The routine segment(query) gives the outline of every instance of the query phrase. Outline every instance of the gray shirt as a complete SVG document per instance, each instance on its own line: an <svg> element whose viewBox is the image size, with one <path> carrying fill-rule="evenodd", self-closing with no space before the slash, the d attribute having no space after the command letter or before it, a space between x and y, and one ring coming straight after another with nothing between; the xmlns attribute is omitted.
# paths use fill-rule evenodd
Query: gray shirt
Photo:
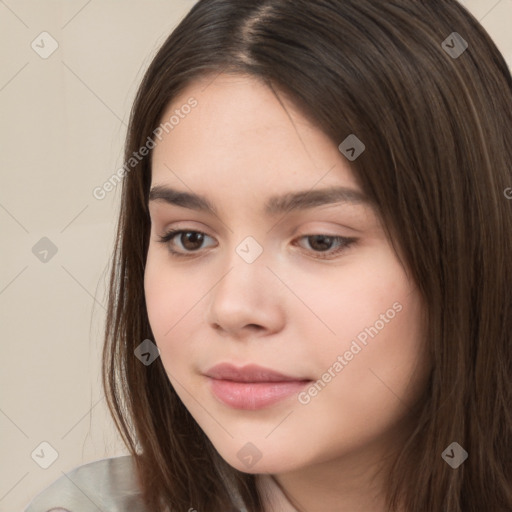
<svg viewBox="0 0 512 512"><path fill-rule="evenodd" d="M80 466L65 474L38 495L28 506L24 512L148 512L142 501L141 494L136 474L134 461L131 456L122 456L120 457L108 458ZM241 512L246 512L239 499L233 494L234 502Z"/></svg>

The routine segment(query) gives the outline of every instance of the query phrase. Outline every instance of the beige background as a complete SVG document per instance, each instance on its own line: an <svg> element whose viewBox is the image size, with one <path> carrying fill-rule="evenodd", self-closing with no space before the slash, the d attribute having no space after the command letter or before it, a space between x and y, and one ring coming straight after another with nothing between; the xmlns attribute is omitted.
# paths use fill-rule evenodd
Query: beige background
<svg viewBox="0 0 512 512"><path fill-rule="evenodd" d="M108 415L100 383L101 330L105 316L105 273L113 247L114 230L120 187L99 201L91 194L122 165L122 145L133 97L145 70L156 50L191 6L193 0L137 1L119 0L79 0L45 1L0 0L1 65L0 69L1 141L0 225L3 239L0 273L0 301L2 341L0 388L0 512L21 511L32 497L66 471L85 462L126 453ZM512 67L512 0L467 0L463 2L486 27ZM33 246L46 236L57 249L56 254L33 251ZM40 33L47 32L58 42L58 49L46 59L40 56L51 49L52 40ZM47 441L59 456L46 470L38 465L51 462L51 449L41 443Z"/></svg>

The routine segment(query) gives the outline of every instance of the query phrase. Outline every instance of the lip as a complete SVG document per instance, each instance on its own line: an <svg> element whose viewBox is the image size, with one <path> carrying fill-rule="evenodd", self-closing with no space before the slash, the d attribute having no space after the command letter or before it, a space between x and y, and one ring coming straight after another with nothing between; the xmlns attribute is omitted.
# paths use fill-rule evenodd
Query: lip
<svg viewBox="0 0 512 512"><path fill-rule="evenodd" d="M241 367L237 367L228 363L222 363L209 369L204 375L208 378L211 392L222 403L236 409L255 410L270 406L285 399L298 392L312 381L308 379L286 375L271 369L252 364Z"/></svg>
<svg viewBox="0 0 512 512"><path fill-rule="evenodd" d="M229 363L221 363L214 366L207 371L205 375L214 379L235 381L238 382L279 382L292 381L309 380L304 378L289 376L271 369L253 364L249 364L242 367L238 367Z"/></svg>

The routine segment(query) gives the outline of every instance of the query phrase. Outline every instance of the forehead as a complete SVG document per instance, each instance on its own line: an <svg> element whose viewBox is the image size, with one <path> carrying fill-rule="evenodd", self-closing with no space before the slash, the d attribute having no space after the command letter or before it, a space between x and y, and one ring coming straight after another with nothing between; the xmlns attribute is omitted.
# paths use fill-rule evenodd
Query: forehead
<svg viewBox="0 0 512 512"><path fill-rule="evenodd" d="M301 113L299 109L279 91L279 98L264 84L251 76L221 74L193 82L167 107L161 119L163 124L173 116L178 123L169 128L156 143L152 159L152 185L167 185L184 190L188 188L204 195L213 190L234 194L248 192L254 197L268 196L270 191L285 191L344 186L359 189L355 177L346 158L339 152L337 145ZM193 100L194 108L182 108Z"/></svg>

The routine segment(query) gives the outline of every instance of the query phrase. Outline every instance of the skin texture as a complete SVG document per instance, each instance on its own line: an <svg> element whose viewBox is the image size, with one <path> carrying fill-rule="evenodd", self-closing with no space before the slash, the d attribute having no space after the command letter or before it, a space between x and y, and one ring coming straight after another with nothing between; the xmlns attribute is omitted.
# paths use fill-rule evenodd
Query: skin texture
<svg viewBox="0 0 512 512"><path fill-rule="evenodd" d="M282 97L286 110L267 87L251 77L220 74L216 79L192 83L171 105L162 117L166 120L192 96L199 104L159 141L152 156L152 186L163 185L205 196L217 207L218 216L156 201L149 202L152 225L145 277L145 293L150 322L166 373L181 399L221 455L230 464L241 471L258 474L261 488L269 489L268 510L314 510L350 512L383 510L381 467L401 444L412 424L407 417L424 390L430 367L423 338L423 308L420 294L396 256L373 209L367 204L333 204L267 217L262 212L265 201L272 195L339 185L361 191L345 157L333 142ZM220 361L242 366L251 362L296 377L317 381L331 368L331 379L306 404L295 395L265 409L244 411L231 408L216 400L203 373ZM178 235L166 245L157 240L171 228L206 233L204 240L186 246L187 239ZM250 235L264 250L254 262L248 264L235 250ZM344 355L360 333L380 320L378 332L349 360ZM358 241L334 255L340 244L334 240L324 251L308 235L354 237ZM258 448L261 458L250 468L236 454L248 441ZM167 247L190 254L191 258L176 258ZM345 363L339 372L333 367L340 355ZM393 319L380 317L395 306ZM294 507L277 491L277 481Z"/></svg>

